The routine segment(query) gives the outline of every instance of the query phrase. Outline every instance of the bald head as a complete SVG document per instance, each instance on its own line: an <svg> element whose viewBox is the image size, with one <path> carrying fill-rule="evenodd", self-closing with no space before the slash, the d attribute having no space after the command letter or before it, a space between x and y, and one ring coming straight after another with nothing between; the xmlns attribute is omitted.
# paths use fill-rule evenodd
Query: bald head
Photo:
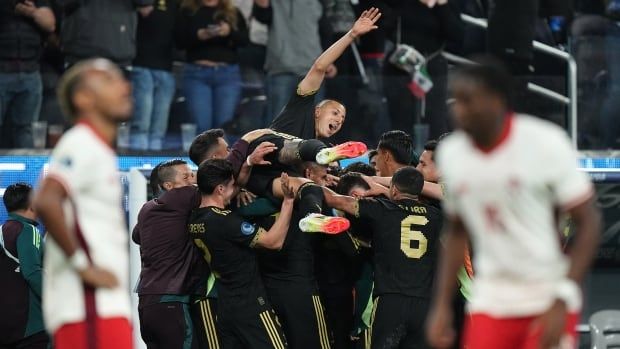
<svg viewBox="0 0 620 349"><path fill-rule="evenodd" d="M318 103L315 108L315 123L316 137L321 138L328 138L332 136L340 130L344 122L346 114L346 109L343 104L335 100L327 99Z"/></svg>

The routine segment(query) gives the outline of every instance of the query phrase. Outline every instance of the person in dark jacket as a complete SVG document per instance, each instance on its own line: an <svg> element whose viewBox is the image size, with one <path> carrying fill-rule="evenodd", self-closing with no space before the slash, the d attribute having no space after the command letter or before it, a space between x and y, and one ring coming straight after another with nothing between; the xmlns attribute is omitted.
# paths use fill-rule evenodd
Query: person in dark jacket
<svg viewBox="0 0 620 349"><path fill-rule="evenodd" d="M136 56L133 62L131 77L134 99L134 113L131 124L131 148L138 150L161 150L166 133L170 108L175 92L175 82L172 70L174 43L174 29L178 6L178 2L174 0L160 0L152 7L147 7L139 10L136 45Z"/></svg>
<svg viewBox="0 0 620 349"><path fill-rule="evenodd" d="M241 96L241 79L238 49L249 42L248 31L244 18L240 11L233 5L231 0L185 0L181 3L181 7L177 30L177 45L181 48L186 50L186 63L183 74L183 89L187 100L188 112L196 123L200 132L213 128L219 128L232 119Z"/></svg>
<svg viewBox="0 0 620 349"><path fill-rule="evenodd" d="M408 88L412 82L412 75L387 61L384 67L384 91L387 98L389 115L391 120L391 129L404 131L419 138L413 131L415 123L429 124L429 138L436 138L448 130L448 110L446 105L447 95L447 62L441 54L446 45L459 46L463 37L463 25L459 17L457 1L453 0L383 0L393 10L391 14L387 14L384 23L387 32L394 43L410 45L422 54L427 61L426 69L434 86L428 91L423 99L416 98ZM431 2L436 3L433 7L428 7ZM420 138L420 143L426 141Z"/></svg>
<svg viewBox="0 0 620 349"><path fill-rule="evenodd" d="M42 50L42 45L46 34L55 31L55 18L47 0L31 0L9 1L0 1L0 148L32 148L32 122L38 120L42 97L42 84L39 69L39 60Z"/></svg>
<svg viewBox="0 0 620 349"><path fill-rule="evenodd" d="M0 289L0 306L2 313L0 320L0 348L7 349L43 349L47 348L49 341L43 322L41 306L42 282L42 260L43 240L37 228L36 215L31 205L32 187L25 183L17 183L7 187L3 197L4 205L9 213L9 217L5 224L0 226L0 278L4 284Z"/></svg>
<svg viewBox="0 0 620 349"><path fill-rule="evenodd" d="M148 12L155 0L91 0L87 1L75 0L55 0L63 12L63 20L61 30L61 44L65 58L65 65L70 66L81 60L97 57L107 58L123 68L130 66L136 54L136 26L137 22L136 11Z"/></svg>

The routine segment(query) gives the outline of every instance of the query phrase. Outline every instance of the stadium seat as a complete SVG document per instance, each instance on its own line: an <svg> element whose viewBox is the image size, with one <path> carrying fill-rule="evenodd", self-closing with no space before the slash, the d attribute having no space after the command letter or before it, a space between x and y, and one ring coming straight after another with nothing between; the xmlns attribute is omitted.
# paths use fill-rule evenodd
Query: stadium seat
<svg viewBox="0 0 620 349"><path fill-rule="evenodd" d="M597 349L620 348L620 310L605 310L594 313L589 320L591 335L591 349Z"/></svg>

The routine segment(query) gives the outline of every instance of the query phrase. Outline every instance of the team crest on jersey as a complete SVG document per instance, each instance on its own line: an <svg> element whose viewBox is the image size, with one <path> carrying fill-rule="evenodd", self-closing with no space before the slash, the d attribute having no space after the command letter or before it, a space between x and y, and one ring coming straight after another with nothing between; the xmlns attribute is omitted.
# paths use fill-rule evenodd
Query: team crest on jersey
<svg viewBox="0 0 620 349"><path fill-rule="evenodd" d="M247 222L243 222L241 225L241 230L242 234L246 235L250 235L254 233L255 229L255 227L251 224Z"/></svg>

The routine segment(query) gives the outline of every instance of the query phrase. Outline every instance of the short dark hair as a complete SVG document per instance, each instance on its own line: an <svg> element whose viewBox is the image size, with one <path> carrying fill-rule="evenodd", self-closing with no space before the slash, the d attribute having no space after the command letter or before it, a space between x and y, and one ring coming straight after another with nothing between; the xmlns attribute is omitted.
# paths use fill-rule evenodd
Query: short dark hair
<svg viewBox="0 0 620 349"><path fill-rule="evenodd" d="M387 150L393 156L395 161L400 164L408 165L411 163L413 156L413 140L410 135L400 130L392 130L381 135L377 149Z"/></svg>
<svg viewBox="0 0 620 349"><path fill-rule="evenodd" d="M370 187L366 181L362 178L362 174L357 172L349 172L340 177L340 179L336 188L336 192L342 195L348 195L351 190L356 187L360 187L366 190L370 190Z"/></svg>
<svg viewBox="0 0 620 349"><path fill-rule="evenodd" d="M424 179L422 174L413 167L407 166L399 169L395 172L392 178L391 184L397 188L400 192L411 195L419 195L422 191L424 183Z"/></svg>
<svg viewBox="0 0 620 349"><path fill-rule="evenodd" d="M218 144L218 139L224 137L224 130L220 129L210 129L196 136L191 145L189 151L189 158L194 164L198 166L211 155L210 153L212 152L214 147Z"/></svg>
<svg viewBox="0 0 620 349"><path fill-rule="evenodd" d="M158 184L162 190L161 185L165 182L173 181L176 174L176 170L172 167L179 165L187 165L186 161L179 159L175 159L171 160L165 161L157 165L157 174Z"/></svg>
<svg viewBox="0 0 620 349"><path fill-rule="evenodd" d="M342 171L342 175L353 172L355 172L363 174L367 176L375 176L376 172L375 168L370 165L367 164L362 162L354 162L345 167Z"/></svg>
<svg viewBox="0 0 620 349"><path fill-rule="evenodd" d="M373 149L368 152L368 157L369 161L378 154L377 150L375 149Z"/></svg>
<svg viewBox="0 0 620 349"><path fill-rule="evenodd" d="M200 192L205 195L209 195L212 194L216 187L221 184L225 184L232 180L233 180L233 169L232 165L229 161L222 159L208 159L199 166L197 174L197 181Z"/></svg>
<svg viewBox="0 0 620 349"><path fill-rule="evenodd" d="M160 163L153 168L150 174L149 181L149 185L151 190L153 194L156 198L159 194L161 190L161 183L158 176L158 172L159 168L162 163Z"/></svg>
<svg viewBox="0 0 620 349"><path fill-rule="evenodd" d="M11 212L28 209L30 206L31 194L33 189L31 185L23 182L19 182L14 184L9 185L6 189L3 196L3 201L6 208L7 212Z"/></svg>
<svg viewBox="0 0 620 349"><path fill-rule="evenodd" d="M486 55L479 55L472 58L474 64L464 65L456 70L453 76L453 80L465 79L479 84L487 90L503 99L507 107L511 109L514 105L515 89L515 83L511 74L502 62L492 56Z"/></svg>
<svg viewBox="0 0 620 349"><path fill-rule="evenodd" d="M433 152L431 156L431 158L434 162L435 158L435 152L439 142L435 140L429 140L424 146L424 150Z"/></svg>

